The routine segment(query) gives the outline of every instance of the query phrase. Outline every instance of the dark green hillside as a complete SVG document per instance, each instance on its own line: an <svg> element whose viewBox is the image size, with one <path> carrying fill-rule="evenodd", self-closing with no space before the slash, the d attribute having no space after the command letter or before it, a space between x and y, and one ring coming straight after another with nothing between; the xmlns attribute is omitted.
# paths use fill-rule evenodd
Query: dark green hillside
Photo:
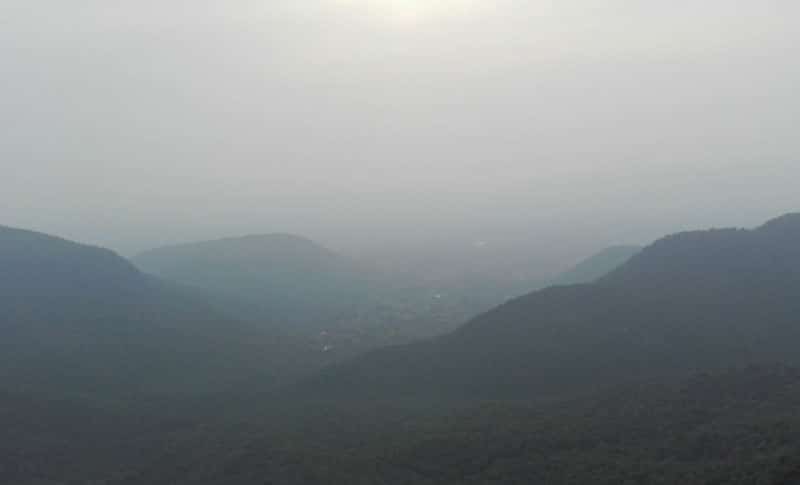
<svg viewBox="0 0 800 485"><path fill-rule="evenodd" d="M470 406L453 407L448 414L435 406L435 401L420 401L418 406L375 402L351 402L345 407L305 405L301 412L282 414L281 421L252 422L233 435L230 428L218 432L207 428L141 472L118 482L126 485L183 483L244 485L347 484L390 485L577 484L796 485L800 471L800 372L783 366L765 366L714 374L699 374L684 382L665 381L624 387L585 398L555 403L496 401Z"/></svg>
<svg viewBox="0 0 800 485"><path fill-rule="evenodd" d="M211 484L249 485L342 484L584 484L795 485L800 477L800 373L790 364L798 362L800 299L800 216L787 216L754 230L719 230L680 234L658 241L594 284L553 287L510 302L437 339L377 351L303 379L307 372L321 365L322 355L298 342L220 317L192 291L141 274L115 254L38 234L5 230L3 286L0 386L0 484L103 483L110 485ZM302 384L275 388L299 378Z"/></svg>
<svg viewBox="0 0 800 485"><path fill-rule="evenodd" d="M381 396L415 396L433 394L469 397L536 396L580 392L612 384L661 375L670 375L741 364L778 361L797 362L800 328L800 216L786 216L755 230L717 230L678 234L656 242L596 284L550 288L519 298L479 317L452 334L427 342L377 351L324 373L309 384L309 388L344 395Z"/></svg>
<svg viewBox="0 0 800 485"><path fill-rule="evenodd" d="M140 292L146 284L145 277L136 270L133 265L108 250L79 244L39 233L0 226L0 298L15 300L46 295L51 297L92 296L98 299L109 293L124 293L128 295Z"/></svg>
<svg viewBox="0 0 800 485"><path fill-rule="evenodd" d="M133 261L143 270L161 277L206 290L212 295L213 300L227 311L250 319L265 320L288 329L310 327L319 330L329 328L331 322L346 313L354 313L354 309L365 297L370 288L369 275L351 261L307 239L286 234L269 234L202 242L155 249L137 256Z"/></svg>
<svg viewBox="0 0 800 485"><path fill-rule="evenodd" d="M440 286L421 281L402 273L381 269L378 264L357 262L329 250L305 238L282 234L269 234L188 244L151 250L136 257L134 261L143 271L195 288L214 307L225 313L257 325L315 341L318 349L327 349L332 358L348 357L379 347L415 340L445 333L474 315L474 299Z"/></svg>
<svg viewBox="0 0 800 485"><path fill-rule="evenodd" d="M124 259L107 250L81 245L42 234L3 227L0 231L0 349L4 360L0 372L0 387L52 394L124 395L142 393L214 392L245 385L265 388L318 364L321 359L316 350L292 339L263 331L220 315L190 292L142 274Z"/></svg>
<svg viewBox="0 0 800 485"><path fill-rule="evenodd" d="M623 265L643 249L638 246L614 246L606 249L594 255L579 263L574 267L561 275L552 282L553 285L563 286L590 283L592 283Z"/></svg>

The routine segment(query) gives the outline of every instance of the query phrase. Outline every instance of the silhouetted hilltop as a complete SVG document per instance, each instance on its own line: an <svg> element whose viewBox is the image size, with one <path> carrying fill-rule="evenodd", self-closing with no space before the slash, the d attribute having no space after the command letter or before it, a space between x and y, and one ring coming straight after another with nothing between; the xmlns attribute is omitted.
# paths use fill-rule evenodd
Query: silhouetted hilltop
<svg viewBox="0 0 800 485"><path fill-rule="evenodd" d="M326 248L306 238L288 234L276 233L272 234L253 235L169 246L146 251L136 257L135 261L143 265L159 266L155 269L160 269L160 265L166 265L172 270L200 262L210 262L232 264L246 264L256 259L260 262L276 264L279 268L290 267L304 267L313 268L340 265L339 256Z"/></svg>
<svg viewBox="0 0 800 485"><path fill-rule="evenodd" d="M680 233L659 240L632 258L629 262L607 276L601 283L610 285L672 283L681 282L687 287L703 284L708 285L714 280L721 284L738 282L752 285L754 279L763 278L773 282L775 278L797 276L800 271L800 250L797 245L800 240L800 214L789 214L773 220L754 230L734 229L720 229Z"/></svg>
<svg viewBox="0 0 800 485"><path fill-rule="evenodd" d="M800 213L790 213L771 220L766 223L757 231L761 233L785 237L800 237Z"/></svg>
<svg viewBox="0 0 800 485"><path fill-rule="evenodd" d="M287 328L319 323L351 309L369 287L366 273L353 262L305 238L284 234L267 234L179 245L150 250L134 258L134 262L145 271L175 281L207 290L218 296L217 303L227 311L246 317L286 324Z"/></svg>
<svg viewBox="0 0 800 485"><path fill-rule="evenodd" d="M543 395L585 391L619 382L750 363L798 361L797 344L800 340L800 256L800 218L786 215L755 230L716 230L685 233L661 239L595 284L550 288L516 299L477 318L450 335L422 343L378 351L327 372L312 382L314 388L342 394L399 395L438 393L472 396Z"/></svg>
<svg viewBox="0 0 800 485"><path fill-rule="evenodd" d="M552 282L552 284L562 286L579 284L592 283L616 269L628 261L643 249L638 246L615 246L606 249L594 255L579 263L574 267L561 275Z"/></svg>
<svg viewBox="0 0 800 485"><path fill-rule="evenodd" d="M211 392L241 385L266 386L283 376L290 375L315 361L315 354L300 343L274 333L269 333L220 315L190 291L142 274L132 264L110 251L24 230L1 228L0 233L0 348L4 359L0 380L5 388L52 392L113 394L118 395L139 392L175 393L186 392Z"/></svg>
<svg viewBox="0 0 800 485"><path fill-rule="evenodd" d="M58 294L63 295L92 292L103 294L110 291L134 290L145 285L146 278L136 270L131 263L108 250L80 244L44 234L30 231L0 226L0 294L6 296L40 295L45 291L52 295Z"/></svg>

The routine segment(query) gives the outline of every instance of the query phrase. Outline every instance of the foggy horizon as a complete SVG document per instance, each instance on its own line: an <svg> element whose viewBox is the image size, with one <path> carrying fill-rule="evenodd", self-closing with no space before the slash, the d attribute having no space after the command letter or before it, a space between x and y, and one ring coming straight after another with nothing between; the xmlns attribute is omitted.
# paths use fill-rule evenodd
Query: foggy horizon
<svg viewBox="0 0 800 485"><path fill-rule="evenodd" d="M477 240L517 246L536 244L531 250L572 259L611 244L645 244L669 232L725 225L748 228L800 207L798 141L793 131L799 108L794 92L800 78L799 35L793 25L800 6L780 0L732 6L720 0L705 2L573 2L337 0L216 3L170 1L115 5L90 0L77 6L51 1L6 0L1 8L0 52L5 64L0 137L0 224L33 229L115 249L126 255L160 245L257 233L283 232L303 235L342 252Z"/></svg>
<svg viewBox="0 0 800 485"><path fill-rule="evenodd" d="M138 0L0 0L0 484L29 485L564 485L800 485L800 55L800 3L796 0Z"/></svg>

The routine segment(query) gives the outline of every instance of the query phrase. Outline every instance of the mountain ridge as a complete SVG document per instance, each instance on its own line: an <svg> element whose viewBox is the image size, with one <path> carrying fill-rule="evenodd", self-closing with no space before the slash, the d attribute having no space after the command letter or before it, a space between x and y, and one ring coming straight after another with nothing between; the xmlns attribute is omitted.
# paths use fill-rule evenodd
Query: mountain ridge
<svg viewBox="0 0 800 485"><path fill-rule="evenodd" d="M223 315L190 290L142 273L129 262L112 251L26 230L3 227L0 232L0 326L0 349L6 362L0 372L4 385L14 390L50 390L55 392L112 394L194 392L206 393L247 383L255 388L267 389L283 378L320 364L321 358L304 342Z"/></svg>
<svg viewBox="0 0 800 485"><path fill-rule="evenodd" d="M610 246L598 252L581 261L571 268L554 279L548 286L566 286L580 284L591 283L603 277L631 259L635 255L639 253L643 248L641 246L627 245Z"/></svg>
<svg viewBox="0 0 800 485"><path fill-rule="evenodd" d="M542 395L578 392L627 381L772 360L797 362L794 343L800 339L800 297L800 257L795 258L800 237L800 217L784 217L752 230L730 229L681 233L658 240L615 271L593 284L549 288L514 299L468 322L454 332L434 340L376 352L326 371L312 380L309 386L340 394L381 396L441 393L465 396Z"/></svg>
<svg viewBox="0 0 800 485"><path fill-rule="evenodd" d="M227 238L174 245L145 251L133 258L133 262L142 270L164 278L207 291L220 309L238 317L267 323L282 330L308 333L308 329L315 331L323 330L326 317L338 315L357 305L359 294L369 288L367 272L354 262L307 238L283 233L271 233Z"/></svg>

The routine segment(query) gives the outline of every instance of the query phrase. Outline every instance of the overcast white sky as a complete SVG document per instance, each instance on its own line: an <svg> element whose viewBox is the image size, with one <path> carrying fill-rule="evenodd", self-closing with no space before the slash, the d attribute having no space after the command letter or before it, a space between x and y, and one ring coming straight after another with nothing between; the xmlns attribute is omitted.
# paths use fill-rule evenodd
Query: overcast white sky
<svg viewBox="0 0 800 485"><path fill-rule="evenodd" d="M163 243L257 232L288 231L310 236L338 247L353 247L368 242L442 237L535 240L545 249L565 240L579 249L619 242L643 242L676 229L726 225L750 225L800 207L800 95L800 2L789 0L527 0L130 0L0 0L0 224L33 228L130 252Z"/></svg>

